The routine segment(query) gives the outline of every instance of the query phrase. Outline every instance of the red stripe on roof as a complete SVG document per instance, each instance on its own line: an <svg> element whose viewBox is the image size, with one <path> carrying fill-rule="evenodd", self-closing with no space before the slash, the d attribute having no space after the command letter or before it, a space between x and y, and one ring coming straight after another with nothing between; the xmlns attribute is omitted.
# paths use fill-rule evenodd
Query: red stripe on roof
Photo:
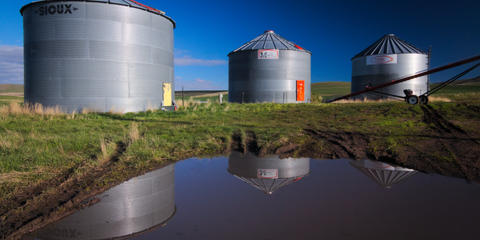
<svg viewBox="0 0 480 240"><path fill-rule="evenodd" d="M297 45L295 45L296 48L301 50L305 50L303 48Z"/></svg>
<svg viewBox="0 0 480 240"><path fill-rule="evenodd" d="M134 0L128 0L135 3L150 10L158 13L162 13L163 12L159 10L148 6L138 2Z"/></svg>

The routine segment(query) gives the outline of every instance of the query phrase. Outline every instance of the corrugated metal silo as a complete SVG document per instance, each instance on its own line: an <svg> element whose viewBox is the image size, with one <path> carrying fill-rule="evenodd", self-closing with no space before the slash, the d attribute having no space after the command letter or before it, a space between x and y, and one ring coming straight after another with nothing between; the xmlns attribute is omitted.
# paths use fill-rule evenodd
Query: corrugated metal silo
<svg viewBox="0 0 480 240"><path fill-rule="evenodd" d="M375 86L408 76L428 69L429 58L427 53L400 39L393 34L389 34L384 36L366 49L352 58L352 76L351 91L355 92L363 90L369 86ZM421 95L428 91L429 87L428 77L424 76L398 84L378 90L378 92L403 97L405 96L404 90L409 89L413 91L413 95ZM366 93L355 98L379 99L388 97L388 96L377 93Z"/></svg>
<svg viewBox="0 0 480 240"><path fill-rule="evenodd" d="M21 9L24 21L25 92L25 102L33 104L38 103L48 106L59 106L65 111L69 112L87 109L103 112L109 111L130 112L144 111L148 108L170 107L174 98L173 37L175 22L161 11L151 8L132 0L94 0L72 1L47 0L30 3Z"/></svg>
<svg viewBox="0 0 480 240"><path fill-rule="evenodd" d="M138 234L156 227L161 227L174 216L176 211L174 193L174 171L175 167L173 164L139 177L130 180L105 192L96 197L100 200L97 204L83 209L76 213L46 227L33 234L33 236L42 239L111 239L124 238L134 234Z"/></svg>
<svg viewBox="0 0 480 240"><path fill-rule="evenodd" d="M266 32L235 50L229 54L229 101L240 103L270 102L279 103L303 103L310 102L311 96L311 53L295 44L283 38L272 31L266 31Z"/></svg>
<svg viewBox="0 0 480 240"><path fill-rule="evenodd" d="M298 181L310 173L310 158L290 158L280 159L277 155L262 157L258 157L250 153L245 154L238 152L232 152L229 158L228 172L245 182L267 194L273 194L273 192L285 186Z"/></svg>

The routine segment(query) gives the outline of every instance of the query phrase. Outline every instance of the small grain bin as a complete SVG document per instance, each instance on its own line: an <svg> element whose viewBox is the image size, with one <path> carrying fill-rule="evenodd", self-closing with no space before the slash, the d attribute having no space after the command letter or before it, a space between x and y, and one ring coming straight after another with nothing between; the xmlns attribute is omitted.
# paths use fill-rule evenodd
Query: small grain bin
<svg viewBox="0 0 480 240"><path fill-rule="evenodd" d="M381 162L368 160L351 160L349 164L359 170L367 176L372 179L380 185L385 188L391 188L391 186L400 182L418 173L414 169L409 169L396 166Z"/></svg>
<svg viewBox="0 0 480 240"><path fill-rule="evenodd" d="M277 103L305 103L310 102L311 96L311 53L292 42L283 38L272 31L267 31L229 54L229 102L246 103L270 102Z"/></svg>
<svg viewBox="0 0 480 240"><path fill-rule="evenodd" d="M100 201L94 205L81 210L67 217L40 230L32 234L39 239L110 239L125 238L132 235L141 233L150 229L163 226L173 217L176 212L174 193L174 173L175 167L173 164L161 169L151 172L139 177L132 179L101 194L95 197Z"/></svg>
<svg viewBox="0 0 480 240"><path fill-rule="evenodd" d="M24 21L25 94L25 102L29 104L41 104L45 106L59 106L66 112L80 111L84 109L102 112L110 111L127 112L136 112L150 109L171 108L174 98L173 33L176 23L162 12L132 0L79 0L73 1L45 0L31 3L21 9Z"/></svg>
<svg viewBox="0 0 480 240"><path fill-rule="evenodd" d="M389 34L384 36L366 49L352 58L352 72L351 93L363 90L367 88L390 82L428 69L429 58L427 53L400 39L393 34ZM409 89L413 91L413 95L421 95L427 92L429 88L429 83L428 76L424 76L388 87L380 89L376 92L366 93L356 97L358 99L378 99L392 97L396 96L401 97L405 97L404 90Z"/></svg>
<svg viewBox="0 0 480 240"><path fill-rule="evenodd" d="M243 181L265 193L271 195L275 191L283 187L300 180L310 173L310 158L290 158L280 159L279 156L268 156L260 158L250 153L245 154L238 152L232 152L229 158L228 172Z"/></svg>

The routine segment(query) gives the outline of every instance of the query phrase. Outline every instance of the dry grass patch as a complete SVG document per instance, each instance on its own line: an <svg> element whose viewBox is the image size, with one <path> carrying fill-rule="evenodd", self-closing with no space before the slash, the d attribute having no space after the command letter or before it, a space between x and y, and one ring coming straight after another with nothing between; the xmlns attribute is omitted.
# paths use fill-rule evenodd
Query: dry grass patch
<svg viewBox="0 0 480 240"><path fill-rule="evenodd" d="M335 103L339 103L343 104L348 103L379 103L396 102L401 101L403 100L391 99L392 98L374 100L365 98L363 99L345 99L334 102Z"/></svg>
<svg viewBox="0 0 480 240"><path fill-rule="evenodd" d="M12 102L9 104L4 106L0 106L0 114L7 115L49 115L47 116L63 115L65 114L59 106L51 107L44 107L43 105L39 104L30 105L26 104L27 105L21 105L20 103L16 102Z"/></svg>
<svg viewBox="0 0 480 240"><path fill-rule="evenodd" d="M132 122L130 125L129 131L128 134L130 143L132 143L140 139L140 133L138 128L138 124L136 122Z"/></svg>
<svg viewBox="0 0 480 240"><path fill-rule="evenodd" d="M452 100L448 98L444 97L439 97L429 96L429 101L432 102L452 102Z"/></svg>

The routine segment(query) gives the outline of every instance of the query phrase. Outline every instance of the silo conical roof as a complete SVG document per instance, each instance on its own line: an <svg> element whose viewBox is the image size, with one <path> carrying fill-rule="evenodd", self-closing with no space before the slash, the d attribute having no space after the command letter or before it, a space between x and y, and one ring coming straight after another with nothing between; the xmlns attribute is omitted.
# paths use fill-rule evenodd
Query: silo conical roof
<svg viewBox="0 0 480 240"><path fill-rule="evenodd" d="M254 50L267 49L290 50L311 53L310 51L304 49L293 42L289 41L277 34L272 30L267 30L261 35L246 43L239 48L231 52L229 55L238 52Z"/></svg>
<svg viewBox="0 0 480 240"><path fill-rule="evenodd" d="M407 54L411 53L420 54L426 54L425 52L417 48L411 44L399 38L393 34L387 34L378 40L370 46L364 50L353 57L353 59L360 57L376 55L391 54Z"/></svg>
<svg viewBox="0 0 480 240"><path fill-rule="evenodd" d="M139 2L140 1L132 0L82 0L85 2L92 2L107 3L126 6L140 9L160 15L167 17L167 18L173 22L173 23L175 27L175 22L171 19L165 15L165 12L159 10L148 6ZM45 2L63 2L66 0L45 0L41 1L36 1L26 5L25 5L20 11L23 16L23 10L27 7L33 4ZM81 0L73 0L76 1L83 1Z"/></svg>
<svg viewBox="0 0 480 240"><path fill-rule="evenodd" d="M234 176L248 184L261 191L268 195L272 195L275 191L290 184L297 182L303 179L304 176L295 177L287 178L267 179L253 178L248 178L240 176L234 175Z"/></svg>
<svg viewBox="0 0 480 240"><path fill-rule="evenodd" d="M381 162L374 161L368 160L359 160L357 161L350 161L350 164L375 181L380 185L386 188L391 188L391 186L400 182L417 173L415 170L400 167Z"/></svg>

